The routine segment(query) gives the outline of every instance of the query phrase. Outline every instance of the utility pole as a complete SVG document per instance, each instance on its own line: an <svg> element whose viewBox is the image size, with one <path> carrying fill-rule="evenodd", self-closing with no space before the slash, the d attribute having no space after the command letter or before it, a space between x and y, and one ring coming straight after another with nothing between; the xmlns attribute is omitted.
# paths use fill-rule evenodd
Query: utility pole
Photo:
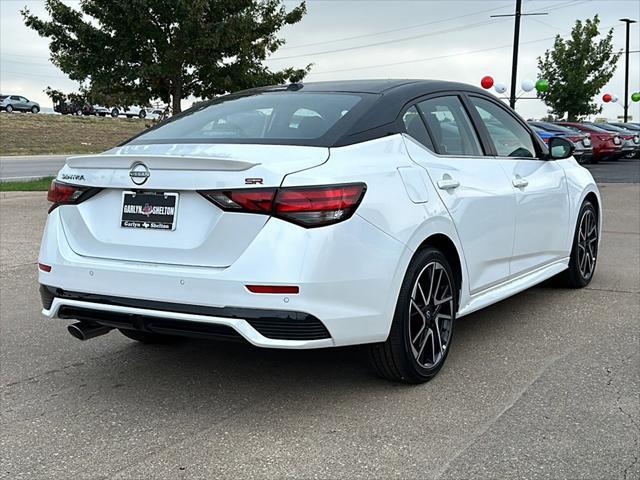
<svg viewBox="0 0 640 480"><path fill-rule="evenodd" d="M628 18L623 18L619 20L626 23L626 39L625 62L625 78L624 101L624 123L628 123L629 94L629 69L630 27L631 23L637 23L636 21Z"/></svg>
<svg viewBox="0 0 640 480"><path fill-rule="evenodd" d="M516 98L517 70L518 64L519 44L521 17L524 16L528 16L547 15L547 13L538 13L522 14L522 0L516 0L516 8L514 14L496 15L492 15L491 18L509 17L514 16L515 18L513 51L510 96L510 104L511 108L515 108Z"/></svg>

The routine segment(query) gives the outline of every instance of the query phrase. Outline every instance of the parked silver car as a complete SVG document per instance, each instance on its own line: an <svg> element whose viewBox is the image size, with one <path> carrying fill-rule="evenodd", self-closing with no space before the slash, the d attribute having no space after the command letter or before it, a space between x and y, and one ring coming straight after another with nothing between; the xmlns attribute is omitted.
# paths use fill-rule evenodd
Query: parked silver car
<svg viewBox="0 0 640 480"><path fill-rule="evenodd" d="M22 96L16 95L2 95L0 98L0 110L5 110L8 114L14 111L21 111L35 113L33 114L40 112L40 107L38 103L29 100Z"/></svg>

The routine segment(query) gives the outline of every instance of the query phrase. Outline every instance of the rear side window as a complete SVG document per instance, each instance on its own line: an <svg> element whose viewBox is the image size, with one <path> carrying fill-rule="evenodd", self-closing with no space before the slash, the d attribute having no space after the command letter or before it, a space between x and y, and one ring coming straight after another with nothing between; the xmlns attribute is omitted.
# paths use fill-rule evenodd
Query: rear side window
<svg viewBox="0 0 640 480"><path fill-rule="evenodd" d="M523 126L508 112L494 103L484 99L476 97L469 97L477 110L495 146L498 156L505 157L517 157L532 158L536 156L532 137L527 129Z"/></svg>
<svg viewBox="0 0 640 480"><path fill-rule="evenodd" d="M20 99L20 97L16 96L11 96L10 98L13 100L19 101Z"/></svg>
<svg viewBox="0 0 640 480"><path fill-rule="evenodd" d="M459 98L455 96L446 96L427 100L419 103L418 106L429 128L434 147L437 153L449 155L472 156L478 156L483 155L481 147L470 120Z"/></svg>
<svg viewBox="0 0 640 480"><path fill-rule="evenodd" d="M247 96L223 98L219 101L196 108L182 116L142 135L130 143L135 144L153 143L192 140L201 142L221 140L257 143L270 143L274 140L310 140L322 137L357 105L361 100L361 96L354 94L286 92L265 92Z"/></svg>
<svg viewBox="0 0 640 480"><path fill-rule="evenodd" d="M432 148L428 137L428 133L424 124L415 106L411 106L405 113L402 118L406 133L417 141L429 148Z"/></svg>

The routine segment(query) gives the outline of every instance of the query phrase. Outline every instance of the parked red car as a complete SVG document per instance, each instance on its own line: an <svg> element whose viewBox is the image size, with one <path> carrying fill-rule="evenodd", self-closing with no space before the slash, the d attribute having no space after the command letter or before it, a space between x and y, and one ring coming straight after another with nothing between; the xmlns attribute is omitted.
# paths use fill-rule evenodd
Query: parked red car
<svg viewBox="0 0 640 480"><path fill-rule="evenodd" d="M555 122L558 124L567 127L576 131L590 134L593 150L593 158L592 163L597 163L606 160L618 160L622 145L622 141L619 135L605 130L591 124L586 124L575 122Z"/></svg>

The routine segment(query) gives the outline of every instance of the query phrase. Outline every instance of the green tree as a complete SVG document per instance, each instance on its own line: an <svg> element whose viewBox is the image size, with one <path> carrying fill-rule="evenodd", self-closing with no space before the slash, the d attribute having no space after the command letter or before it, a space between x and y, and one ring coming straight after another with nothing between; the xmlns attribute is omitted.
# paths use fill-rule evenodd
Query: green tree
<svg viewBox="0 0 640 480"><path fill-rule="evenodd" d="M285 43L276 34L282 27L299 22L306 12L305 2L287 12L280 0L81 0L79 11L58 0L46 0L45 5L51 19L45 20L33 15L26 6L22 11L25 24L41 36L50 38L51 61L72 79L84 83L90 97L106 104L128 106L136 103L145 104L155 97L172 104L174 114L180 111L180 100L190 95L206 98L245 88L301 80L310 69L310 64L302 69L287 68L274 72L262 64L266 57Z"/></svg>
<svg viewBox="0 0 640 480"><path fill-rule="evenodd" d="M539 92L538 97L543 99L555 115L562 117L566 114L569 120L575 120L584 116L600 113L603 109L592 100L613 76L621 52L614 53L612 44L613 28L606 35L598 41L600 20L597 15L583 22L578 20L572 30L570 38L564 40L560 35L556 36L553 48L538 59L539 76L549 81L550 87L548 92Z"/></svg>

